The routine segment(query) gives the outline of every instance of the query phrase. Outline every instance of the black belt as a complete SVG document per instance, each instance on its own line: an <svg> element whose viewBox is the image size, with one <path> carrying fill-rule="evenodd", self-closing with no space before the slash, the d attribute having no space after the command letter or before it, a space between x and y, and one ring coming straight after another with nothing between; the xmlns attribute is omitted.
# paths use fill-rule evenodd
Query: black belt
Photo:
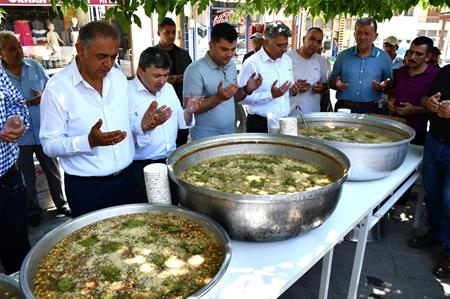
<svg viewBox="0 0 450 299"><path fill-rule="evenodd" d="M366 102L357 102L346 100L337 100L345 105L352 108L367 108L371 109L378 108L378 101Z"/></svg>
<svg viewBox="0 0 450 299"><path fill-rule="evenodd" d="M6 173L1 176L0 179L0 184L4 184L5 183L14 175L19 171L19 167L14 163L6 172Z"/></svg>
<svg viewBox="0 0 450 299"><path fill-rule="evenodd" d="M64 174L69 177L74 178L81 180L91 181L100 180L106 180L120 177L125 174L131 169L132 165L131 163L130 165L123 169L110 175L104 176L81 176L73 175L66 173Z"/></svg>
<svg viewBox="0 0 450 299"><path fill-rule="evenodd" d="M149 165L147 164L161 163L166 164L167 159L165 157L164 159L154 160L149 159L145 160L135 160L132 162L140 164L144 164Z"/></svg>

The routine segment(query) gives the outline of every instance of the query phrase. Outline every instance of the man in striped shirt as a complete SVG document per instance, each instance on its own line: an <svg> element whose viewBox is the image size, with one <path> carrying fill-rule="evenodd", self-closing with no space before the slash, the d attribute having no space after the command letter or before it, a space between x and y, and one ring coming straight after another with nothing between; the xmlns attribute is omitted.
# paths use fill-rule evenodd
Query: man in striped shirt
<svg viewBox="0 0 450 299"><path fill-rule="evenodd" d="M0 247L0 261L7 275L19 270L22 262L26 255L30 247L28 237L27 221L28 223L26 194L22 175L16 163L19 155L19 147L15 141L22 135L29 126L28 119L28 111L25 105L25 101L19 92L10 81L4 70L0 68L0 239L3 243Z"/></svg>

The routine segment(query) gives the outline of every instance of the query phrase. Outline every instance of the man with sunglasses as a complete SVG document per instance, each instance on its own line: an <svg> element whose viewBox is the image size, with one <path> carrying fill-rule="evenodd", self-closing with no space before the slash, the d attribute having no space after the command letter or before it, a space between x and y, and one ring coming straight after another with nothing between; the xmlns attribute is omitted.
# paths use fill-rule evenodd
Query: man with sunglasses
<svg viewBox="0 0 450 299"><path fill-rule="evenodd" d="M284 117L288 115L290 111L290 103L289 94L296 95L299 90L299 82L293 84L294 80L292 70L292 60L285 54L289 47L288 41L291 34L291 29L281 22L278 21L268 24L264 32L264 41L263 48L246 60L242 67L239 82L242 86L254 73L264 78L261 86L252 93L246 96L242 103L246 105L249 114L247 118L247 132L267 132L267 115L269 112L280 117Z"/></svg>

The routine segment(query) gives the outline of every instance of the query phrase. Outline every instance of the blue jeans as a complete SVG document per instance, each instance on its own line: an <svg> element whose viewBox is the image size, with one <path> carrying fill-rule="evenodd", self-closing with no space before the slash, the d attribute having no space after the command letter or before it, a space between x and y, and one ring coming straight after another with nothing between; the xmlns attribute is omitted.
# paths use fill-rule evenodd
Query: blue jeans
<svg viewBox="0 0 450 299"><path fill-rule="evenodd" d="M7 181L0 185L0 260L4 268L6 274L11 274L20 270L21 264L30 248L28 236L28 226L27 203L26 192L21 171L17 171L14 175L10 177Z"/></svg>
<svg viewBox="0 0 450 299"><path fill-rule="evenodd" d="M450 145L443 143L428 133L425 141L424 152L424 161L423 180L425 192L425 199L428 215L428 220L430 228L430 233L437 238L442 239L445 244L445 250L449 255L450 251Z"/></svg>

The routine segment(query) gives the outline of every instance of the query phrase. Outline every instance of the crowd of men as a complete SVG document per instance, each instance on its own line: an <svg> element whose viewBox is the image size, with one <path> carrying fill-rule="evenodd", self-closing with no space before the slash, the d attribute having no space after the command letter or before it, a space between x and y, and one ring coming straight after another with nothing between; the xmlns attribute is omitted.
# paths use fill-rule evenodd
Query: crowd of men
<svg viewBox="0 0 450 299"><path fill-rule="evenodd" d="M7 274L17 271L29 248L28 231L29 213L42 213L36 196L33 154L38 158L48 180L52 197L58 212L75 217L107 207L130 203L147 202L142 168L149 164L163 162L179 146L191 140L235 132L235 103L245 106L247 132L268 132L267 117L270 112L278 117L295 116L301 110L306 113L321 111L324 99L329 99L329 89L335 89L337 102L334 109L346 108L356 113L382 113L383 99L387 98L386 113L399 117L416 130L415 144L424 145L424 183L430 228L426 235L414 237L408 245L419 248L443 243L445 250L442 260L434 271L435 276L450 277L450 120L450 88L448 84L450 65L439 69L433 61L433 42L423 35L413 40L404 60L397 58L398 40L392 36L384 40L384 50L373 45L377 37L377 22L370 18L361 18L355 24L355 46L342 51L337 57L331 73L326 60L320 55L324 34L320 28L312 27L307 30L300 48L289 49L290 28L280 21L267 24L263 33L252 34L254 50L247 55L239 75L232 59L235 53L238 34L233 26L225 22L212 27L208 53L193 63L187 51L174 45L176 26L172 19L166 18L158 26L159 44L141 53L135 79L129 82L116 64L119 42L118 34L109 23L101 21L90 22L80 30L76 45L77 55L71 64L49 79L40 64L24 57L21 45L13 33L0 33L1 67L0 76L0 240L9 240L0 246L0 260ZM60 175L59 162L64 171L64 179ZM431 128L427 133L428 120Z"/></svg>

